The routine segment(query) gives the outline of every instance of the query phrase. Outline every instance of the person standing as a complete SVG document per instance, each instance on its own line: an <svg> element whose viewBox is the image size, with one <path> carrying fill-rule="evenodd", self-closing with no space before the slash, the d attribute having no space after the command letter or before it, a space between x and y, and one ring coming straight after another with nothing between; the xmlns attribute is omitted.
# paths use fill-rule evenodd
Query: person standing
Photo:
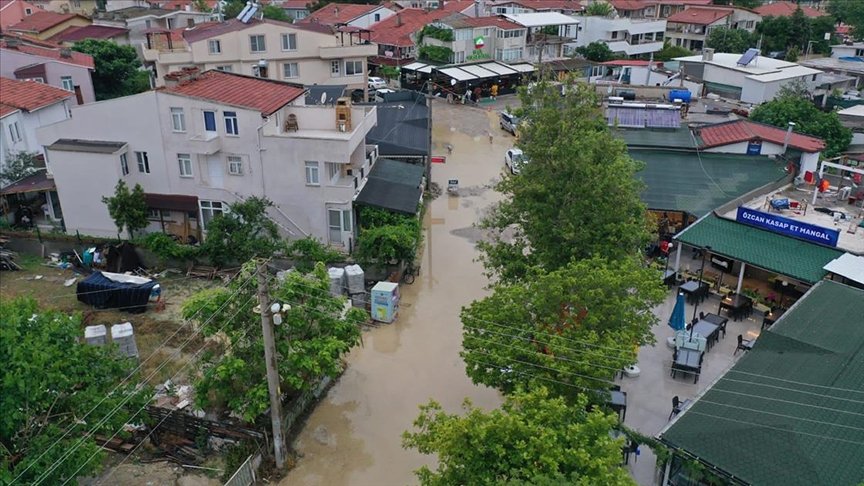
<svg viewBox="0 0 864 486"><path fill-rule="evenodd" d="M498 87L497 83L492 85L490 92L491 96L491 98L493 101L497 99L498 91Z"/></svg>
<svg viewBox="0 0 864 486"><path fill-rule="evenodd" d="M482 91L480 87L478 85L474 90L474 99L475 103L479 103L481 98Z"/></svg>

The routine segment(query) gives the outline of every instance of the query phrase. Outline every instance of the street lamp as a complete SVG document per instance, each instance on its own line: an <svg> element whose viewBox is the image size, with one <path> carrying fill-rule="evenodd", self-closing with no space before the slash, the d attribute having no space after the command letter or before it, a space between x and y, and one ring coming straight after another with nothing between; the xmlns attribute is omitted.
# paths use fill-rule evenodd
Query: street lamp
<svg viewBox="0 0 864 486"><path fill-rule="evenodd" d="M702 255L702 259L699 276L697 287L697 291L696 300L694 305L693 320L695 320L697 316L697 311L699 302L700 302L703 283L703 276L704 272L705 260L706 255L710 252L712 246L705 246Z"/></svg>

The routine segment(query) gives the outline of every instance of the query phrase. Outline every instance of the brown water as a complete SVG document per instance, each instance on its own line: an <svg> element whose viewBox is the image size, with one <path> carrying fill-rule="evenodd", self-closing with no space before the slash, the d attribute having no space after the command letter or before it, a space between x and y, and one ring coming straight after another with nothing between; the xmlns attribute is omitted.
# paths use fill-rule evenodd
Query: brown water
<svg viewBox="0 0 864 486"><path fill-rule="evenodd" d="M412 285L402 285L402 304L397 322L364 333L362 347L356 347L348 357L349 365L345 373L311 415L293 446L300 456L297 464L280 485L394 485L417 484L412 471L425 464L433 465L435 459L401 447L401 435L418 415L418 406L434 398L450 411L457 411L466 396L477 405L488 409L500 405L500 395L494 390L473 385L466 375L459 353L461 348L461 326L459 315L461 307L485 295L486 284L473 242L479 234L471 226L498 196L489 187L493 179L501 175L504 151L512 145L512 139L498 129L495 113L436 103L433 137L435 154L447 154L446 143L454 146L446 164L432 166L432 179L446 191L430 204L425 216L424 248L421 274ZM460 196L446 194L447 180L456 178L460 183ZM490 131L494 136L492 145L487 135Z"/></svg>

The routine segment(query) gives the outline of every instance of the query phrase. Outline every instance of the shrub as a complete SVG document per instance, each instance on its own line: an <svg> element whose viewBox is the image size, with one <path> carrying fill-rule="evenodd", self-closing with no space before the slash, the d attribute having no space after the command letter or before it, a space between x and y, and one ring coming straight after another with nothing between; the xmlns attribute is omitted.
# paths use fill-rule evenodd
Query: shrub
<svg viewBox="0 0 864 486"><path fill-rule="evenodd" d="M193 260L201 255L201 249L197 246L181 244L167 234L158 233L151 233L137 240L136 244L150 251L156 255L163 264L168 260Z"/></svg>
<svg viewBox="0 0 864 486"><path fill-rule="evenodd" d="M321 262L325 264L344 260L344 255L338 251L322 243L313 237L310 236L305 238L296 240L289 243L286 247L286 256L295 261L295 267L300 271L306 273L310 272L314 267L315 263Z"/></svg>

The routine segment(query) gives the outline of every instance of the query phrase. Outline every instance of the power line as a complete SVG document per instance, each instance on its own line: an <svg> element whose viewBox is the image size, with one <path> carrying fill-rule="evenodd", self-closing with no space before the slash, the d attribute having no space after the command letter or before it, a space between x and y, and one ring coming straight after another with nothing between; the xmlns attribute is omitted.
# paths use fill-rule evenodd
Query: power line
<svg viewBox="0 0 864 486"><path fill-rule="evenodd" d="M864 428L857 427L834 423L810 419L802 417L798 417L762 410L743 407L711 401L704 398L699 399L699 403L705 403L752 412L760 413L784 418L788 418L797 421L804 421L819 424L850 429L862 432L864 432Z"/></svg>
<svg viewBox="0 0 864 486"><path fill-rule="evenodd" d="M784 403L801 406L831 411L833 412L864 417L864 413L855 412L842 410L810 404L776 398L772 398L759 395L744 393L721 389L716 387L709 388L709 391L714 391L744 396L753 399L753 398Z"/></svg>
<svg viewBox="0 0 864 486"><path fill-rule="evenodd" d="M143 367L152 358L156 355L156 351L166 346L168 342L172 339L185 327L191 323L191 318L180 326L153 351L149 356L136 367L110 392L104 397L79 420L83 421L107 399L112 395ZM66 437L77 424L72 423L60 438L44 450L36 460L31 462L13 481L14 482L24 474L31 467L57 444ZM227 304L236 294L252 280L251 275L223 305ZM199 331L192 335L187 342L188 343ZM233 279L237 279L238 274ZM160 366L157 370L162 368Z"/></svg>
<svg viewBox="0 0 864 486"><path fill-rule="evenodd" d="M555 372L595 381L614 386L616 385L614 382L594 377L548 367L541 365L527 362L512 358L503 358L504 361L511 361L525 365ZM497 358L502 358L501 356L485 352L476 349L475 352ZM501 364L496 367L501 369ZM466 365L470 362L466 360Z"/></svg>

